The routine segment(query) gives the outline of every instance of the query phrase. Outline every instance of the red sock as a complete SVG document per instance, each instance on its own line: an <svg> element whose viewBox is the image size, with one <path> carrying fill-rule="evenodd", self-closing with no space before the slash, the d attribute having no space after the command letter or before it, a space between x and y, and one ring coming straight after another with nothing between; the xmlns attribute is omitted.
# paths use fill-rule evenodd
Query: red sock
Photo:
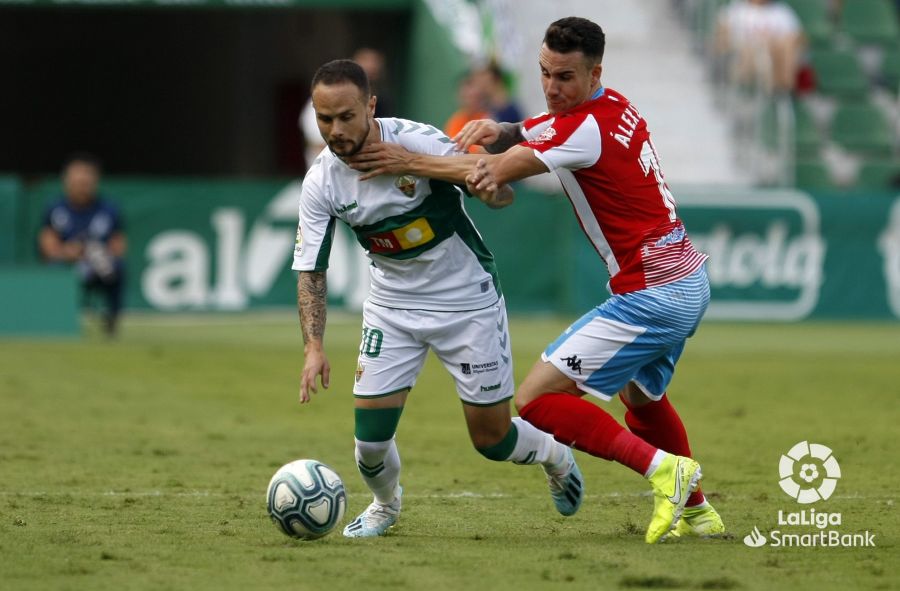
<svg viewBox="0 0 900 591"><path fill-rule="evenodd" d="M657 449L645 441L626 430L610 415L595 405L574 395L563 393L546 393L532 401L519 411L520 416L538 428L553 435L556 440L597 457L618 462L644 475L649 468Z"/></svg>
<svg viewBox="0 0 900 591"><path fill-rule="evenodd" d="M665 394L659 401L649 403L642 406L631 406L624 398L620 398L628 410L625 416L625 421L630 431L648 443L670 453L682 456L691 457L691 452L685 428L677 413ZM685 506L694 506L704 502L704 496L699 487L689 498Z"/></svg>

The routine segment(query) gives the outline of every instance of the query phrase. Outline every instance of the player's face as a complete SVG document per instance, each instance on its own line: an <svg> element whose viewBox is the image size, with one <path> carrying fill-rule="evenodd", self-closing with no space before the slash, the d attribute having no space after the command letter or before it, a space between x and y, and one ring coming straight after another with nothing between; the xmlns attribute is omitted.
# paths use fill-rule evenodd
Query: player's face
<svg viewBox="0 0 900 591"><path fill-rule="evenodd" d="M64 173L63 180L64 189L69 201L76 206L84 206L91 202L95 195L99 181L99 171L90 163L74 161L66 169Z"/></svg>
<svg viewBox="0 0 900 591"><path fill-rule="evenodd" d="M602 68L600 64L594 63L587 59L581 51L577 51L566 53L559 53L551 50L544 44L540 49L539 60L542 85L548 110L552 114L568 110L589 99L594 88L599 81Z"/></svg>
<svg viewBox="0 0 900 591"><path fill-rule="evenodd" d="M334 154L343 158L355 155L362 147L371 129L370 119L374 116L375 97L366 98L358 87L350 82L331 85L319 84L313 90L312 97L318 128L325 142Z"/></svg>

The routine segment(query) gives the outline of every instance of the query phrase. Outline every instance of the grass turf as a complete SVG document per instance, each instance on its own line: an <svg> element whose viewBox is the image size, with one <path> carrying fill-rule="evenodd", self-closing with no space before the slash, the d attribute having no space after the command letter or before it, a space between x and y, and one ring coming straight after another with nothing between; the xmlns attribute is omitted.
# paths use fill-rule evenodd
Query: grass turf
<svg viewBox="0 0 900 591"><path fill-rule="evenodd" d="M895 458L900 370L900 325L847 324L760 325L707 323L689 344L669 393L689 429L695 454L704 466L704 487L734 536L723 540L691 540L651 547L642 541L652 504L645 481L627 469L577 453L588 487L586 501L578 515L565 519L554 512L539 468L487 462L472 449L450 378L431 356L406 408L397 437L403 462L404 510L400 523L383 539L349 541L335 533L315 542L298 542L281 535L265 515L264 488L278 465L303 456L324 460L342 475L349 493L348 521L371 501L354 466L351 386L359 335L358 318L333 316L326 339L333 370L331 389L302 408L296 401L303 350L293 312L236 316L128 318L120 339L110 343L92 331L81 341L0 340L0 586L4 589L593 589L616 588L796 589L891 589L900 586L895 566L898 527ZM831 500L813 505L818 512L841 512L843 533L874 532L876 548L748 548L741 540L755 527L809 534L817 528L778 526L777 513L804 510L778 487L779 456L801 439L829 445L840 463L843 475ZM517 378L523 377L543 346L565 327L565 319L515 317L511 323ZM621 419L620 403L603 405Z"/></svg>

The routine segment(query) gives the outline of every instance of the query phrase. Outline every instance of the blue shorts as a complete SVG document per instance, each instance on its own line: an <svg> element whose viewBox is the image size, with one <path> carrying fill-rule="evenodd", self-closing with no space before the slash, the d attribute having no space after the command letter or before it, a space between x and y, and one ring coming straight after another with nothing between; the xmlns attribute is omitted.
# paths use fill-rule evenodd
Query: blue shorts
<svg viewBox="0 0 900 591"><path fill-rule="evenodd" d="M710 296L709 283L705 268L701 268L688 277L666 285L613 296L577 320L543 352L542 359L550 363L575 382L579 389L608 401L632 380L649 398L659 400L665 392L687 339L694 334L708 305Z"/></svg>

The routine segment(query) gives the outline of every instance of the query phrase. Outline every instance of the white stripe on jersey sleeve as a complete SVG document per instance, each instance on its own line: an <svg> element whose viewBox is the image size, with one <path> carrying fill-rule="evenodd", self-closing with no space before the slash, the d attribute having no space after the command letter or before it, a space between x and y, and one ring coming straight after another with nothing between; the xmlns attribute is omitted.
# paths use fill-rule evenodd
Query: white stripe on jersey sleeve
<svg viewBox="0 0 900 591"><path fill-rule="evenodd" d="M550 118L529 128L525 128L524 121L521 126L523 138L528 141L536 139L542 132L552 125L556 118Z"/></svg>
<svg viewBox="0 0 900 591"><path fill-rule="evenodd" d="M591 167L600 159L602 143L598 124L593 115L587 115L584 120L563 144L545 151L534 150L536 157L544 163L551 172L561 169L576 170Z"/></svg>

